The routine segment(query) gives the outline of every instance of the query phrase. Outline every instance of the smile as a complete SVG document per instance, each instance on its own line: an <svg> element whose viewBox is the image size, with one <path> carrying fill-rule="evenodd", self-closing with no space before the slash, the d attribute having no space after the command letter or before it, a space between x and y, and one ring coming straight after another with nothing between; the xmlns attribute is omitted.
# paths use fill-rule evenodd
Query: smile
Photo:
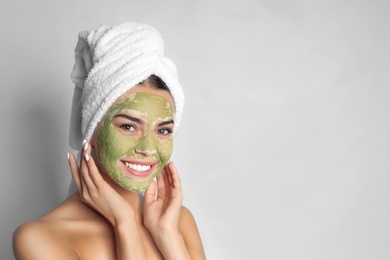
<svg viewBox="0 0 390 260"><path fill-rule="evenodd" d="M126 162L125 161L125 165L130 168L136 171L140 172L144 172L150 169L151 167L151 165L146 165L134 164Z"/></svg>
<svg viewBox="0 0 390 260"><path fill-rule="evenodd" d="M153 173L157 166L157 162L152 162L132 161L127 161L123 160L121 164L122 171L127 175L134 177L141 178L147 178Z"/></svg>

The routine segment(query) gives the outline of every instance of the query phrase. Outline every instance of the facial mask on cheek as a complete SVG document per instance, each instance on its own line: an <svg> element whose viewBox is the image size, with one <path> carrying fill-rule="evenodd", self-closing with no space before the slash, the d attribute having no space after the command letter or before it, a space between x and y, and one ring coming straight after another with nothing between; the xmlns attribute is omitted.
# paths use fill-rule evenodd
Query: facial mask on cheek
<svg viewBox="0 0 390 260"><path fill-rule="evenodd" d="M155 176L161 172L172 153L173 142L171 137L163 141L156 138L155 125L158 120L172 119L174 116L174 111L172 106L167 100L160 96L148 93L134 93L110 109L97 135L97 152L100 164L111 178L122 187L129 190L138 192L146 189ZM137 137L126 135L120 132L118 128L114 127L112 123L113 117L121 113L142 117L145 122L145 133L142 137Z"/></svg>

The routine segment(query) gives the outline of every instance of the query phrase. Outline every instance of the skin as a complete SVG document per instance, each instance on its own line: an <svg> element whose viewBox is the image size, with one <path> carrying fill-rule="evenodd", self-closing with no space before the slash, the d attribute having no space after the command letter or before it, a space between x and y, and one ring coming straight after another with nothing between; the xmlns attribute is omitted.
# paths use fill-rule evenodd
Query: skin
<svg viewBox="0 0 390 260"><path fill-rule="evenodd" d="M196 223L190 211L182 205L182 193L179 175L176 168L172 162L166 163L161 173L156 176L157 182L152 181L142 197L139 193L123 188L104 171L97 155L97 136L102 123L101 121L90 142L86 142L85 148L80 153L80 166L72 153L68 154L70 169L78 191L67 199L57 207L45 215L35 220L20 225L13 234L13 248L16 259L42 260L49 259L109 259L128 260L135 259L139 260L148 259L206 259ZM149 86L136 86L120 98L116 104L134 93L148 93L160 96L169 101L173 107L173 100L169 93ZM155 157L148 149L138 149L133 153L145 161ZM160 136L155 134L154 139L159 140Z"/></svg>
<svg viewBox="0 0 390 260"><path fill-rule="evenodd" d="M97 153L101 165L108 175L122 187L129 190L138 192L144 190L148 187L155 176L162 170L172 154L172 135L173 123L165 125L174 119L174 108L168 100L158 95L147 93L133 93L125 99L120 101L109 110L97 135ZM146 179L130 176L124 172L121 159L141 159L145 158L145 152L152 155L148 157L156 162L156 166L153 172ZM125 118L126 114L138 119L142 119L143 124L138 127L136 122ZM161 127L157 127L160 123L165 123ZM143 150L144 154L138 153Z"/></svg>

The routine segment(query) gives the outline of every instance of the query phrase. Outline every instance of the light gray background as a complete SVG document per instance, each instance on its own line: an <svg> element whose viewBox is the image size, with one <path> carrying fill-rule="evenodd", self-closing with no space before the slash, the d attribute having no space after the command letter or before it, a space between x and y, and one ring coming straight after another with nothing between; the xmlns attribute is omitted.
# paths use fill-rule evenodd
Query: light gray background
<svg viewBox="0 0 390 260"><path fill-rule="evenodd" d="M182 125L177 136L173 158L179 169L184 187L185 203L196 217L208 258L213 259L385 260L390 258L390 147L389 86L390 6L388 1L298 1L259 0L213 1L106 1L78 0L2 1L0 9L1 29L0 67L1 75L1 152L2 180L0 184L1 211L0 216L0 259L12 259L11 234L20 223L36 218L49 211L65 198L70 176L66 159L68 130L73 85L70 80L70 73L74 62L73 53L79 31L94 28L103 23L114 24L129 20L149 23L161 31L166 43L166 55L176 61L187 98Z"/></svg>

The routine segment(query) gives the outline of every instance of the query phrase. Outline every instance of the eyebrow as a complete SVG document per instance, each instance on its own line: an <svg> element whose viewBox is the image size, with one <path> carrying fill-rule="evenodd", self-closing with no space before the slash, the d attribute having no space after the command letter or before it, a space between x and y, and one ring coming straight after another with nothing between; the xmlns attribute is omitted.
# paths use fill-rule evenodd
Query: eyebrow
<svg viewBox="0 0 390 260"><path fill-rule="evenodd" d="M121 117L125 118L129 120L133 121L137 123L142 124L144 123L144 121L138 118L125 114L117 114L119 115L115 115L114 118ZM174 124L174 120L173 119L171 120L165 121L158 123L157 127L158 126L159 127L170 124Z"/></svg>
<svg viewBox="0 0 390 260"><path fill-rule="evenodd" d="M140 119L126 114L117 114L119 115L115 115L114 118L121 117L125 118L129 120L133 121L137 123L142 124L144 123L143 120Z"/></svg>
<svg viewBox="0 0 390 260"><path fill-rule="evenodd" d="M160 122L157 126L159 127L170 124L174 124L174 120L168 120L170 121L166 121Z"/></svg>

